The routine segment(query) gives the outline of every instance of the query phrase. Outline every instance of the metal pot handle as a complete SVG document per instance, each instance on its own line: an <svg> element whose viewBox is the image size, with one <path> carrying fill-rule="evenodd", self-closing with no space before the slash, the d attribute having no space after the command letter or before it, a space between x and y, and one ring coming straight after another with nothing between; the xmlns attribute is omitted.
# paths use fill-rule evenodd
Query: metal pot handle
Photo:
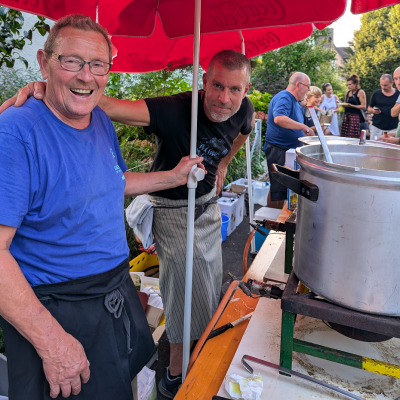
<svg viewBox="0 0 400 400"><path fill-rule="evenodd" d="M275 164L270 164L270 171L274 179L294 192L304 197L309 200L314 202L318 200L319 192L319 187L305 180L299 180L299 171L292 170L292 169Z"/></svg>

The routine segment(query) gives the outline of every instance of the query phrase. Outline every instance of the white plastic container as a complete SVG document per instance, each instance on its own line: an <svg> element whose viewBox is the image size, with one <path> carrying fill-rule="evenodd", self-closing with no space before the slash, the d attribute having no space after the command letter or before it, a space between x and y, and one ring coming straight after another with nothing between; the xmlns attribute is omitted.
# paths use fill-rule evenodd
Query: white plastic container
<svg viewBox="0 0 400 400"><path fill-rule="evenodd" d="M285 158L285 166L287 166L289 168L294 169L294 162L296 158L296 153L295 149L290 149L286 151Z"/></svg>
<svg viewBox="0 0 400 400"><path fill-rule="evenodd" d="M255 204L259 204L265 207L267 204L268 194L270 189L270 185L268 182L264 182L254 181L253 186L253 203Z"/></svg>
<svg viewBox="0 0 400 400"><path fill-rule="evenodd" d="M244 194L243 194L238 197L237 207L236 210L235 227L238 227L241 222L243 221L244 215L244 209L245 205L244 198L245 197Z"/></svg>
<svg viewBox="0 0 400 400"><path fill-rule="evenodd" d="M276 220L280 214L281 210L279 209L264 207L261 208L255 212L254 217L254 221L258 220L259 221L266 219L272 220ZM255 251L259 251L266 238L263 234L262 236L259 232L256 232L255 239ZM270 231L270 230L260 227L261 230L268 235Z"/></svg>
<svg viewBox="0 0 400 400"><path fill-rule="evenodd" d="M229 236L235 229L236 227L236 221L237 211L239 207L239 199L228 198L226 197L221 197L218 201L221 213L229 217L230 219L228 227L227 235Z"/></svg>

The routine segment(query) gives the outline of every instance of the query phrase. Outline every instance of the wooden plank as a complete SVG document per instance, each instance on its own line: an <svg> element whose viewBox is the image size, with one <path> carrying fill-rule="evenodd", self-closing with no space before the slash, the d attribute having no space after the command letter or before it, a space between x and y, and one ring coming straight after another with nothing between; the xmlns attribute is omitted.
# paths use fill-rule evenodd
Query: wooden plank
<svg viewBox="0 0 400 400"><path fill-rule="evenodd" d="M201 352L177 394L174 400L186 400L211 399L218 391L227 372L249 322L246 321L208 341ZM251 267L245 276L243 280L252 279L262 281L265 273L279 248L284 236L274 234L267 237ZM246 296L239 288L236 292L221 317L216 327L218 327L235 320L255 310L258 300ZM278 218L279 222L284 222L291 212L284 208Z"/></svg>

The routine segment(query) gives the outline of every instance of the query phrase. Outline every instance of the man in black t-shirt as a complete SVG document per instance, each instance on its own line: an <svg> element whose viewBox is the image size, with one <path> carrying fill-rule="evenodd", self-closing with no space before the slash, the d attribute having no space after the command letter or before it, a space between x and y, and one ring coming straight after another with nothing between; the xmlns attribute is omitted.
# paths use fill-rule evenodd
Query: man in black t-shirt
<svg viewBox="0 0 400 400"><path fill-rule="evenodd" d="M242 146L254 125L254 107L246 96L250 86L250 62L243 54L227 50L218 53L212 58L203 79L203 90L199 92L197 147L197 154L204 158L203 164L207 172L205 179L199 182L196 191L196 214L202 214L195 220L194 245L191 340L198 340L218 306L222 281L221 216L215 197L222 189L228 166L233 157ZM150 193L150 199L154 206L153 232L156 240L160 269L160 288L166 319L166 330L170 343L170 366L166 370L159 385L160 392L165 398L173 399L182 382L184 281L185 271L187 208L188 189L185 185L166 190L160 190ZM149 134L154 133L157 139L157 150L151 171L168 171L175 167L183 157L190 153L191 109L191 91L172 96L133 101L121 100L103 96L99 105L113 121L144 127ZM44 83L29 83L20 93L19 106L29 94L43 99Z"/></svg>
<svg viewBox="0 0 400 400"><path fill-rule="evenodd" d="M397 99L399 96L399 91L393 87L393 79L391 74L384 74L380 79L381 90L375 91L372 96L368 108L368 112L372 113L373 115L372 125L370 127L370 135L371 139L382 136L384 131L386 131L394 137L398 123L398 119L391 116L391 110L395 104Z"/></svg>

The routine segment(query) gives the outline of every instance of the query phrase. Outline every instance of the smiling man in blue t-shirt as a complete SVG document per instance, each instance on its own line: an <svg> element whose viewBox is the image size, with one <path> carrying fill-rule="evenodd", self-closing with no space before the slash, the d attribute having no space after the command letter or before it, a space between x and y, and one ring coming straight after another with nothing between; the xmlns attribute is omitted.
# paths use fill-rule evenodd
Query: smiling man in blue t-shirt
<svg viewBox="0 0 400 400"><path fill-rule="evenodd" d="M9 397L15 400L41 400L74 394L76 400L132 400L131 381L153 354L155 348L141 304L129 275L128 254L123 214L124 197L185 185L190 168L203 160L185 158L171 171L140 174L127 172L111 121L97 105L106 85L112 58L111 43L105 30L89 18L81 15L71 15L58 21L52 29L43 49L37 52L43 78L48 80L46 94L42 101L31 98L21 108L9 108L0 117L0 318L4 333L8 359Z"/></svg>
<svg viewBox="0 0 400 400"><path fill-rule="evenodd" d="M310 87L310 78L305 74L300 72L296 72L290 77L288 87L283 91L274 96L270 103L268 112L267 127L264 149L266 155L268 167L272 164L284 165L286 151L291 148L295 148L301 145L297 138L307 135L313 136L314 132L304 124L304 112L302 107L299 102L304 99ZM268 198L268 207L277 208L281 209L287 196L287 188L282 185L272 178L270 173L270 182L271 186Z"/></svg>

